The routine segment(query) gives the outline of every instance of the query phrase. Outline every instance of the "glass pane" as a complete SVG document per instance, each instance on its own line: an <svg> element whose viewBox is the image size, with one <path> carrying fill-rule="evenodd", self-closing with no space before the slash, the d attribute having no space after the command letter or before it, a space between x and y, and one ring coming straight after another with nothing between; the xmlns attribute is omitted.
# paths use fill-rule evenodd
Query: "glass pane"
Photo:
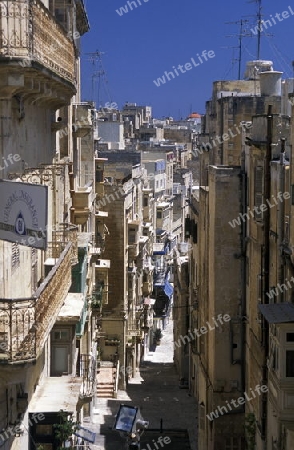
<svg viewBox="0 0 294 450"><path fill-rule="evenodd" d="M290 351L286 351L286 377L294 377L294 351L292 350Z"/></svg>
<svg viewBox="0 0 294 450"><path fill-rule="evenodd" d="M37 424L36 429L36 434L39 435L52 435L52 425L50 424Z"/></svg>
<svg viewBox="0 0 294 450"><path fill-rule="evenodd" d="M286 338L287 342L294 342L294 333L286 333Z"/></svg>

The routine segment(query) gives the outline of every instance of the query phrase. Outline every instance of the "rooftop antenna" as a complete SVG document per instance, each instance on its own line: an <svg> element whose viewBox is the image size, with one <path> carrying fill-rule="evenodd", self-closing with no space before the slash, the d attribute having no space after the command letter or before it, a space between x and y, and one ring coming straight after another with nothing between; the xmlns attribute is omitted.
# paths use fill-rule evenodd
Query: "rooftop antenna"
<svg viewBox="0 0 294 450"><path fill-rule="evenodd" d="M262 0L250 0L249 3L256 3L257 5L257 15L256 13L257 19L257 60L260 60L261 41L262 23Z"/></svg>
<svg viewBox="0 0 294 450"><path fill-rule="evenodd" d="M104 77L105 89L106 93L108 97L109 102L112 102L112 100L110 92L108 87L106 87L108 81L106 78L106 73L103 67L102 60L102 55L105 53L98 50L95 51L97 52L87 53L86 54L90 58L86 59L91 62L93 67L92 80L92 97L94 100L95 92L95 80L98 79L97 108L101 107L100 106L100 95L101 79L103 79Z"/></svg>
<svg viewBox="0 0 294 450"><path fill-rule="evenodd" d="M239 53L237 61L238 61L238 80L242 79L241 78L241 73L242 53L242 40L244 37L248 37L252 35L248 34L244 28L244 25L248 23L248 19L241 19L241 20L233 22L226 22L226 24L239 24L240 26L239 34L235 35L228 35L225 37L238 37L238 41L239 41L238 47L232 47L234 48L238 48Z"/></svg>

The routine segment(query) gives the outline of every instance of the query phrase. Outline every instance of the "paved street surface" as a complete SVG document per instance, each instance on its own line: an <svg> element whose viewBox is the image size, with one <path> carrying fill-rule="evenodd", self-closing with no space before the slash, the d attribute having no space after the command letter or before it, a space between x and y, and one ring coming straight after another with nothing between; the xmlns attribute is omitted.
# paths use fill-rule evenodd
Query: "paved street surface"
<svg viewBox="0 0 294 450"><path fill-rule="evenodd" d="M171 444L165 444L164 447L157 443L157 439L151 430L159 429L162 421L163 436L169 437L168 430L188 430L191 450L197 450L196 438L197 408L195 399L190 396L188 389L179 389L179 378L175 370L173 362L173 321L169 320L160 345L151 351L146 359L142 364L135 378L131 380L127 388L127 392L119 391L117 399L97 398L91 422L85 422L84 426L97 433L95 444L89 446L95 450L116 450L125 449L125 440L119 436L119 432L111 431L120 403L128 404L139 407L144 420L150 421L149 430L143 437L141 449L153 450L164 448L168 450L178 449L183 450L188 448L183 439L177 443L177 448L172 444L176 439L175 435ZM147 447L147 435L149 443Z"/></svg>

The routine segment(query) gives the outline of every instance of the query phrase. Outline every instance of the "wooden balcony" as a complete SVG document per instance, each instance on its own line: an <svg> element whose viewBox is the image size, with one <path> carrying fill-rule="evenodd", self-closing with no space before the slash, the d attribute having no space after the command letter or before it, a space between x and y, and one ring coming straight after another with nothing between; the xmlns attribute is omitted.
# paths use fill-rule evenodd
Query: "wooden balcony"
<svg viewBox="0 0 294 450"><path fill-rule="evenodd" d="M76 92L76 84L75 51L73 42L69 39L65 31L40 0L2 0L0 11L0 27L1 31L0 38L0 96L8 97L17 94L30 94L39 101L51 101L57 107L67 103L69 98Z"/></svg>
<svg viewBox="0 0 294 450"><path fill-rule="evenodd" d="M30 298L18 299L0 299L0 363L22 363L35 360L39 357L43 350L44 345L54 325L60 310L64 302L71 284L72 243L68 243L56 262L41 285Z"/></svg>
<svg viewBox="0 0 294 450"><path fill-rule="evenodd" d="M144 296L148 296L151 295L151 294L153 290L153 280L149 279L151 280L149 280L145 282L143 282L143 285L142 292Z"/></svg>

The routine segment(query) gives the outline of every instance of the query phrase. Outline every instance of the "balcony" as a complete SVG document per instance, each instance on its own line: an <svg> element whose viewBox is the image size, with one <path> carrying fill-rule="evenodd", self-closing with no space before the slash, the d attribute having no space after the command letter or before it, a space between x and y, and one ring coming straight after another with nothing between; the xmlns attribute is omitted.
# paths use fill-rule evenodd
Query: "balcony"
<svg viewBox="0 0 294 450"><path fill-rule="evenodd" d="M127 331L128 337L140 337L142 336L142 332L141 328L140 319L129 318L128 323L128 333Z"/></svg>
<svg viewBox="0 0 294 450"><path fill-rule="evenodd" d="M128 223L128 243L129 257L134 259L139 253L139 229L140 221L133 221Z"/></svg>
<svg viewBox="0 0 294 450"><path fill-rule="evenodd" d="M78 263L78 252L77 231L77 227L69 223L59 224L59 230L52 232L52 241L48 243L47 249L45 253L45 265L50 265L50 260L53 267L62 252L66 247L69 242L72 244L72 249L71 253L72 257L71 264L74 265Z"/></svg>
<svg viewBox="0 0 294 450"><path fill-rule="evenodd" d="M0 348L0 363L22 363L34 360L42 353L44 345L52 329L64 302L71 284L71 278L72 244L68 243L66 247L60 255L56 263L42 283L31 298L23 299L0 299L0 334L2 341Z"/></svg>
<svg viewBox="0 0 294 450"><path fill-rule="evenodd" d="M76 91L75 87L76 83L75 54L74 45L68 37L63 29L40 0L5 0L1 2L0 15L0 26L1 30L0 43L0 59L1 63L0 76L0 93L2 97L18 94L31 94L41 100L49 100L56 108L68 103L69 100Z"/></svg>
<svg viewBox="0 0 294 450"><path fill-rule="evenodd" d="M105 239L104 235L100 234L95 235L95 234L87 232L79 232L77 233L78 237L78 247L88 248L88 254L91 256L100 256L103 251L104 251L105 245Z"/></svg>
<svg viewBox="0 0 294 450"><path fill-rule="evenodd" d="M84 137L89 134L93 127L93 116L92 114L93 108L92 104L88 103L82 103L78 104L73 104L73 132L76 137Z"/></svg>
<svg viewBox="0 0 294 450"><path fill-rule="evenodd" d="M92 211L93 207L93 203L96 195L93 189L92 185L88 186L78 187L72 192L72 208L74 216L74 220L76 224L83 224L87 222L88 218Z"/></svg>
<svg viewBox="0 0 294 450"><path fill-rule="evenodd" d="M153 280L150 279L150 280L143 282L143 285L142 292L144 296L148 296L151 295L151 294L153 290Z"/></svg>
<svg viewBox="0 0 294 450"><path fill-rule="evenodd" d="M98 259L95 265L95 286L93 290L94 299L92 301L92 311L94 314L95 310L98 314L103 305L108 304L108 272L110 268L110 260ZM97 303L97 309L93 306Z"/></svg>

